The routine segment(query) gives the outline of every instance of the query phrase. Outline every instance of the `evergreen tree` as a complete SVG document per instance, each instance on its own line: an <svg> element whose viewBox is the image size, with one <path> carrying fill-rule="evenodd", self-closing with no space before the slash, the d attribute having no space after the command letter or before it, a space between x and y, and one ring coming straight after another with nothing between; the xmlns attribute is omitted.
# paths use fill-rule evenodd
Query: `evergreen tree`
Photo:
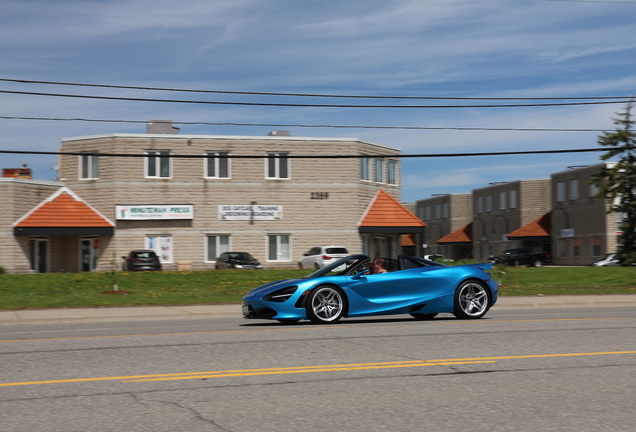
<svg viewBox="0 0 636 432"><path fill-rule="evenodd" d="M622 265L628 265L636 261L636 132L634 128L636 121L632 119L631 113L634 102L630 101L626 107L624 112L616 113L619 117L613 119L617 129L613 133L605 132L597 139L600 146L613 147L601 156L602 161L618 158L617 162L606 167L598 174L593 177L592 183L599 187L598 197L605 197L610 203L610 212L614 212L623 217L620 227L621 234L618 238L619 245L618 250Z"/></svg>

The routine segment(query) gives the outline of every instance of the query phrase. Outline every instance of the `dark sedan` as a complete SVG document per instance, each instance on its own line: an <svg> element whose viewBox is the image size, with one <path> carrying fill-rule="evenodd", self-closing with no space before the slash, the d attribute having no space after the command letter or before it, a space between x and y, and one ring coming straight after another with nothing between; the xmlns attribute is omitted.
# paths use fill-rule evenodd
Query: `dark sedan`
<svg viewBox="0 0 636 432"><path fill-rule="evenodd" d="M263 267L251 254L244 252L224 252L216 259L216 269L262 269Z"/></svg>
<svg viewBox="0 0 636 432"><path fill-rule="evenodd" d="M162 269L161 263L159 258L153 250L133 250L126 256L121 256L124 261L123 266L123 271L161 271Z"/></svg>

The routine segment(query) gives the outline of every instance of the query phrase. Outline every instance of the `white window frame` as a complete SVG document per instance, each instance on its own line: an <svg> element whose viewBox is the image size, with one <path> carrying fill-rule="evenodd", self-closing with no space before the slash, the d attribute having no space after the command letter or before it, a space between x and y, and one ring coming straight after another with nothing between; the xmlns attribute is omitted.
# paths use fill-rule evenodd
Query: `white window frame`
<svg viewBox="0 0 636 432"><path fill-rule="evenodd" d="M168 179L172 178L172 154L170 150L145 150L146 157L144 158L145 162L144 170L145 178L153 178ZM164 159L167 159L168 176L162 176L162 167ZM155 166L154 173L150 173L150 158L155 159L154 164Z"/></svg>
<svg viewBox="0 0 636 432"><path fill-rule="evenodd" d="M397 165L398 167L397 161L393 160L388 160L387 165L387 184L392 185L398 185L397 176Z"/></svg>
<svg viewBox="0 0 636 432"><path fill-rule="evenodd" d="M268 234L266 238L267 262L287 262L291 261L292 253L292 249L291 234ZM283 255L284 251L281 247L283 244L282 240L285 236L287 240L287 252L288 256ZM275 238L275 251L270 250L271 238ZM271 258L272 252L274 252L276 256L276 260Z"/></svg>
<svg viewBox="0 0 636 432"><path fill-rule="evenodd" d="M173 263L173 239L172 235L146 235L145 241L146 249L152 250L156 253L159 258L161 263Z"/></svg>
<svg viewBox="0 0 636 432"><path fill-rule="evenodd" d="M291 180L291 163L289 158L290 152L267 152L265 159L265 179L286 180ZM287 177L281 177L281 167L283 161L285 161L287 173ZM273 176L270 175L270 161L274 160L274 169Z"/></svg>
<svg viewBox="0 0 636 432"><path fill-rule="evenodd" d="M205 263L215 263L217 258L223 253L231 251L232 247L232 236L229 234L222 233L224 234L206 234L205 239L205 243L204 247L205 251ZM210 242L211 238L214 238L216 253L214 258L210 257ZM227 244L223 245L221 241L223 238L227 238ZM224 251L224 247L228 249Z"/></svg>
<svg viewBox="0 0 636 432"><path fill-rule="evenodd" d="M206 158L204 158L204 178L215 179L231 179L231 153L227 151L206 151L205 154ZM223 176L221 174L221 169L223 161L226 165L227 175ZM210 174L210 165L214 166L213 167L213 175Z"/></svg>
<svg viewBox="0 0 636 432"><path fill-rule="evenodd" d="M381 158L376 158L375 157L373 166L374 178L374 182L377 183L384 183L384 160Z"/></svg>
<svg viewBox="0 0 636 432"><path fill-rule="evenodd" d="M361 181L371 182L370 181L370 171L369 167L370 163L370 158L368 157L363 157L359 160L361 161L360 170L360 177Z"/></svg>
<svg viewBox="0 0 636 432"><path fill-rule="evenodd" d="M91 155L87 154L79 155L79 179L86 180L99 179L99 156Z"/></svg>

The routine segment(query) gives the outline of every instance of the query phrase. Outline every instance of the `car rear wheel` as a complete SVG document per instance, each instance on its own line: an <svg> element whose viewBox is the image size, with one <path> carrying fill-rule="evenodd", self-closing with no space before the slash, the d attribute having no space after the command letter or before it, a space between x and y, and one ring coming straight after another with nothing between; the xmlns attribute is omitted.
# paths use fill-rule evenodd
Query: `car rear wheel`
<svg viewBox="0 0 636 432"><path fill-rule="evenodd" d="M474 280L470 280L464 282L458 286L455 293L454 308L453 314L458 318L463 319L477 319L483 317L489 309L490 301L490 292L481 282Z"/></svg>
<svg viewBox="0 0 636 432"><path fill-rule="evenodd" d="M308 296L306 309L308 318L314 323L319 324L329 324L338 322L343 316L345 309L345 298L343 292L336 287L327 285L317 287Z"/></svg>
<svg viewBox="0 0 636 432"><path fill-rule="evenodd" d="M303 266L302 262L298 262L298 268L301 269L303 268Z"/></svg>
<svg viewBox="0 0 636 432"><path fill-rule="evenodd" d="M417 320L430 320L434 318L434 317L438 315L437 313L412 313L411 316Z"/></svg>

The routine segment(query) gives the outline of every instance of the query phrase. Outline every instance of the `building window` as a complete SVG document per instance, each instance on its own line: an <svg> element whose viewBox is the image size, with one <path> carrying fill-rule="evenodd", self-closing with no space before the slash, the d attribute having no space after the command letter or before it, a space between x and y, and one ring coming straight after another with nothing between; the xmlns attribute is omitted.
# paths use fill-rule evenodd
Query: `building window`
<svg viewBox="0 0 636 432"><path fill-rule="evenodd" d="M388 174L387 183L391 185L397 185L397 162L395 161L392 160L388 161Z"/></svg>
<svg viewBox="0 0 636 432"><path fill-rule="evenodd" d="M591 198L595 198L598 193L599 193L600 189L598 185L594 184L590 184L589 189L589 197Z"/></svg>
<svg viewBox="0 0 636 432"><path fill-rule="evenodd" d="M601 254L601 237L599 236L592 236L592 245L591 256L594 257L599 257Z"/></svg>
<svg viewBox="0 0 636 432"><path fill-rule="evenodd" d="M442 214L441 211L441 204L436 204L435 207L435 219L441 219Z"/></svg>
<svg viewBox="0 0 636 432"><path fill-rule="evenodd" d="M565 182L560 181L562 182L557 182L556 187L556 202L564 202L565 200Z"/></svg>
<svg viewBox="0 0 636 432"><path fill-rule="evenodd" d="M577 237L572 239L572 257L576 257L576 258L580 257L580 238Z"/></svg>
<svg viewBox="0 0 636 432"><path fill-rule="evenodd" d="M288 152L277 152L275 153L267 153L266 164L266 178L271 179L290 179L290 163L288 158L289 154Z"/></svg>
<svg viewBox="0 0 636 432"><path fill-rule="evenodd" d="M170 151L166 150L147 150L146 153L147 157L145 158L146 162L146 178L167 178L171 177L171 164Z"/></svg>
<svg viewBox="0 0 636 432"><path fill-rule="evenodd" d="M562 258L566 257L566 239L561 238L557 240L557 257Z"/></svg>
<svg viewBox="0 0 636 432"><path fill-rule="evenodd" d="M291 257L290 248L290 235L268 235L268 251L267 253L268 261L290 261Z"/></svg>
<svg viewBox="0 0 636 432"><path fill-rule="evenodd" d="M509 208L511 209L515 209L517 206L517 192L516 190L513 190L509 191Z"/></svg>
<svg viewBox="0 0 636 432"><path fill-rule="evenodd" d="M570 200L577 200L579 197L579 180L577 179L573 179L571 180L570 181Z"/></svg>
<svg viewBox="0 0 636 432"><path fill-rule="evenodd" d="M383 160L379 158L374 159L374 181L377 183L383 183L384 181L383 169L384 167Z"/></svg>
<svg viewBox="0 0 636 432"><path fill-rule="evenodd" d="M482 213L483 211L483 197L481 196L477 197L476 196L475 205L476 209L476 213Z"/></svg>
<svg viewBox="0 0 636 432"><path fill-rule="evenodd" d="M418 218L421 220L425 220L424 218L425 216L425 212L424 214L425 208L420 206L417 209Z"/></svg>
<svg viewBox="0 0 636 432"><path fill-rule="evenodd" d="M505 210L506 208L506 196L507 196L506 192L500 192L499 199L499 209L501 210Z"/></svg>
<svg viewBox="0 0 636 432"><path fill-rule="evenodd" d="M442 205L442 217L444 218L448 218L449 216L449 204L448 202L444 202Z"/></svg>
<svg viewBox="0 0 636 432"><path fill-rule="evenodd" d="M431 220L432 216L432 213L431 206L426 206L426 210L425 215L426 219L424 220Z"/></svg>
<svg viewBox="0 0 636 432"><path fill-rule="evenodd" d="M207 158L204 159L205 167L205 178L230 178L230 165L229 152L220 152L208 151L206 154Z"/></svg>
<svg viewBox="0 0 636 432"><path fill-rule="evenodd" d="M215 262L222 253L230 251L230 235L207 235L206 238L206 262Z"/></svg>
<svg viewBox="0 0 636 432"><path fill-rule="evenodd" d="M492 195L488 194L490 195L486 195L486 199L485 210L487 212L491 212L493 207L492 199Z"/></svg>
<svg viewBox="0 0 636 432"><path fill-rule="evenodd" d="M80 179L99 179L99 156L89 155L80 155Z"/></svg>
<svg viewBox="0 0 636 432"><path fill-rule="evenodd" d="M370 159L366 157L364 157L360 159L361 163L361 180L364 181L370 181L369 172L369 167Z"/></svg>
<svg viewBox="0 0 636 432"><path fill-rule="evenodd" d="M146 237L146 248L154 251L160 259L161 263L171 263L173 258L172 249L172 236L168 235L156 236L151 235Z"/></svg>

